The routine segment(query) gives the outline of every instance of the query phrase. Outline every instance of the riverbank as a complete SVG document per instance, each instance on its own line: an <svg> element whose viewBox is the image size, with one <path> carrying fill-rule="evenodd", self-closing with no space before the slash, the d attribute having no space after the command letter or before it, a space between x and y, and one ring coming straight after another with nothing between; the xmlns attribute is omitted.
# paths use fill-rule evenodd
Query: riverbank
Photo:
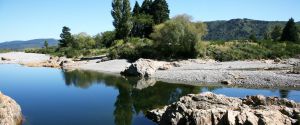
<svg viewBox="0 0 300 125"><path fill-rule="evenodd" d="M285 87L300 88L300 73L294 69L300 66L300 59L272 60L237 61L225 62L219 62L212 60L207 60L195 59L171 62L148 60L141 59L139 65L142 65L138 68L144 71L151 75L148 79L154 79L157 81L163 81L177 83L184 83L194 85L214 83L220 83L231 86L258 87ZM53 58L48 55L17 52L12 52L10 53L4 53L0 54L0 64L20 64L28 66L62 67L63 69L72 70L78 69L81 70L90 70L104 73L119 74L132 64L125 60L108 60L104 58L99 58L80 60L72 60L64 58Z"/></svg>

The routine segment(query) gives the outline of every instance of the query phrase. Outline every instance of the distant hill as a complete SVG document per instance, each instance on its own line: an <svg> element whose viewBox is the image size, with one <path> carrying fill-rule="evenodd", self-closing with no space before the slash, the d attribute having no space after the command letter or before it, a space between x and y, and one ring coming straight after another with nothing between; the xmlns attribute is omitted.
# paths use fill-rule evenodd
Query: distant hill
<svg viewBox="0 0 300 125"><path fill-rule="evenodd" d="M207 24L208 30L208 34L203 38L206 40L233 40L248 39L250 35L254 32L255 33L257 38L259 39L263 39L265 32L270 31L268 32L272 31L273 27L277 25L284 27L286 23L285 21L265 21L246 19L231 19L233 20L225 21L216 21L204 22ZM300 21L296 23L300 24Z"/></svg>
<svg viewBox="0 0 300 125"><path fill-rule="evenodd" d="M32 39L34 40L22 41L12 41L0 43L0 49L4 49L17 50L23 50L27 48L42 48L44 45L44 41L47 40L50 47L51 46L56 46L58 45L58 41L54 39Z"/></svg>

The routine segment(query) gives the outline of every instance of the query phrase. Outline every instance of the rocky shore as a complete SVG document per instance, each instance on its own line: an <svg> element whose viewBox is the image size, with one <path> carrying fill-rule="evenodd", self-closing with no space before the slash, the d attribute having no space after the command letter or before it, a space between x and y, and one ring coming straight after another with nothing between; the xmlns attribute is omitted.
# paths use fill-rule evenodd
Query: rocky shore
<svg viewBox="0 0 300 125"><path fill-rule="evenodd" d="M183 124L190 125L299 125L300 115L300 104L294 102L289 100L275 97L265 97L260 95L254 96L249 96L243 99L228 97L211 93L204 93L200 94L191 94L180 98L180 101L174 103L168 106L166 106L160 109L155 109L148 112L146 116L150 119L157 123L161 125L179 125Z"/></svg>
<svg viewBox="0 0 300 125"><path fill-rule="evenodd" d="M20 106L14 100L9 97L5 95L0 92L0 125L21 125L22 121L22 115Z"/></svg>
<svg viewBox="0 0 300 125"><path fill-rule="evenodd" d="M300 59L294 58L282 60L278 59L272 60L258 60L219 62L214 60L206 59L194 59L168 62L166 61L158 61L147 59L140 59L133 63L129 63L128 61L123 59L117 60L109 60L105 57L97 58L73 60L62 57L52 57L48 55L17 52L13 52L11 53L6 53L0 54L0 64L19 64L36 67L49 67L60 68L68 70L80 69L81 70L89 70L106 73L119 74L130 76L138 76L142 79L144 78L151 79L151 81L161 81L197 85L214 83L221 83L225 85L231 86L254 87L283 87L300 88Z"/></svg>

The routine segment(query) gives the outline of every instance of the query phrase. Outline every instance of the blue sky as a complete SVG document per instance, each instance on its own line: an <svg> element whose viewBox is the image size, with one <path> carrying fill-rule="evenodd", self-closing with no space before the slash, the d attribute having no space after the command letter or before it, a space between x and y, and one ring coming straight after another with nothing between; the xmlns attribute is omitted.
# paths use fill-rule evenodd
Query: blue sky
<svg viewBox="0 0 300 125"><path fill-rule="evenodd" d="M108 30L113 30L112 22L112 18L110 14L111 8L111 0L0 0L0 42L15 40L26 40L38 38L59 38L62 26L66 26L70 27L73 33L86 32L92 35ZM171 16L185 13L191 15L195 20L200 21L223 20L227 20L235 18L245 18L274 21L276 20L285 21L292 17L298 22L300 19L300 0L167 0L171 11ZM136 0L131 0L132 7L135 1ZM141 3L143 0L137 0Z"/></svg>

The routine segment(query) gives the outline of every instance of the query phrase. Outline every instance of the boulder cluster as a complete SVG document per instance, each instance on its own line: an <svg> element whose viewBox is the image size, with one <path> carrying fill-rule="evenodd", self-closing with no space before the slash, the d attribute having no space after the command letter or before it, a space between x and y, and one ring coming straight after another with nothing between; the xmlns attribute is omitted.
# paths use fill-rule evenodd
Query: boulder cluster
<svg viewBox="0 0 300 125"><path fill-rule="evenodd" d="M228 97L207 92L208 93L196 94L191 94L180 98L180 101L174 103L161 109L156 109L149 111L146 115L148 118L159 124L164 125L179 125L183 124L190 125L299 125L300 113L300 104L289 100L276 97L267 97L259 95L257 96L248 96L243 99Z"/></svg>

